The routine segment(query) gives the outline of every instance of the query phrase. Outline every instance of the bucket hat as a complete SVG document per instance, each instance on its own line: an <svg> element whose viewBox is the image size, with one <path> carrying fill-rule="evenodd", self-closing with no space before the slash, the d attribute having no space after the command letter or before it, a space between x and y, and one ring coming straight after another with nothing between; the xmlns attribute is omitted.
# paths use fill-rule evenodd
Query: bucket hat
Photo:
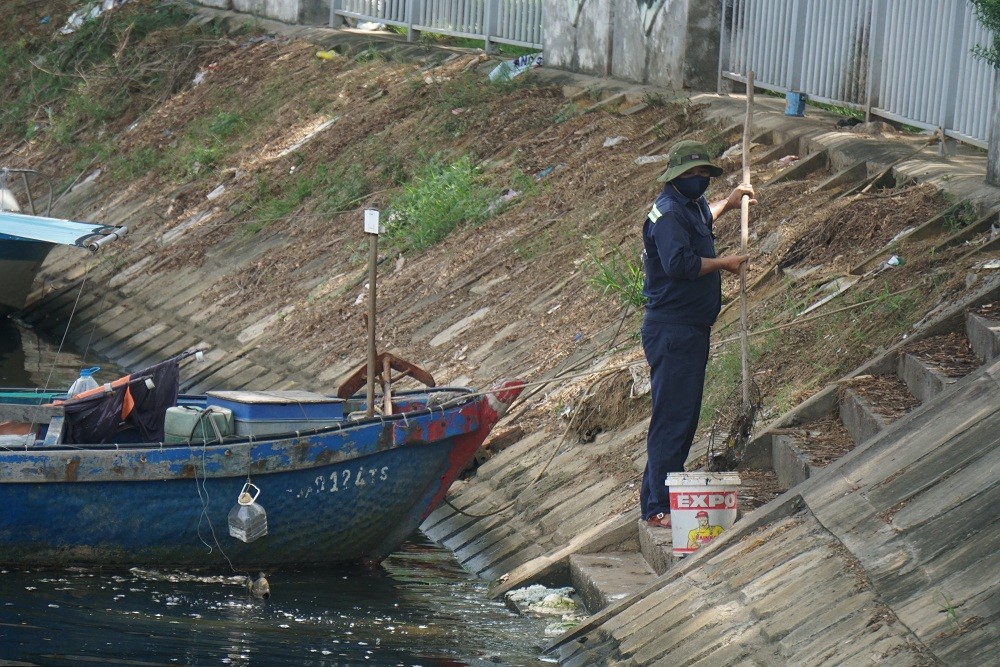
<svg viewBox="0 0 1000 667"><path fill-rule="evenodd" d="M661 182L669 182L691 168L699 166L705 166L709 168L710 176L717 177L723 175L723 169L711 163L709 153L705 145L697 141L685 140L675 144L668 150L668 167L656 181Z"/></svg>

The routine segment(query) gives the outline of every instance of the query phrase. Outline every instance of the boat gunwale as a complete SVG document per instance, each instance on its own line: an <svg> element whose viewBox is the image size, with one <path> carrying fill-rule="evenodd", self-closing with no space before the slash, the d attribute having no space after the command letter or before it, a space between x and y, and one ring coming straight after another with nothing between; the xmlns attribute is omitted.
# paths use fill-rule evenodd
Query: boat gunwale
<svg viewBox="0 0 1000 667"><path fill-rule="evenodd" d="M237 435L224 436L222 440L192 440L173 443L157 442L90 443L44 445L38 438L31 444L20 446L0 445L0 458L5 453L31 453L95 451L165 450L170 449L222 447L275 443L308 437L327 435L334 433L364 428L378 424L405 422L415 418L431 416L437 411L443 415L452 410L458 411L479 399L479 393L469 387L450 387L446 386L402 391L393 394L394 398L437 393L463 393L467 395L454 397L442 405L388 415L377 415L354 420L345 419L341 422L308 430L288 431L265 436ZM177 397L179 404L183 398L201 398L205 396L200 394L184 394ZM402 442L395 446L405 446L416 443ZM25 389L26 394L37 390Z"/></svg>

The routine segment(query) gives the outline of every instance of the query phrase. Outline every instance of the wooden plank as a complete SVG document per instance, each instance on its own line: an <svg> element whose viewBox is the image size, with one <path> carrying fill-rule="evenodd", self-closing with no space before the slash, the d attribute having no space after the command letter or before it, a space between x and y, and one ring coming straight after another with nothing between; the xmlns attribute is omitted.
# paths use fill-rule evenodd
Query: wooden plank
<svg viewBox="0 0 1000 667"><path fill-rule="evenodd" d="M552 571L568 568L569 556L574 553L591 553L601 549L594 544L621 542L625 537L621 534L636 530L635 524L636 518L629 513L612 517L606 521L578 535L562 548L529 561L511 571L491 588L488 594L490 598L498 598L508 591L521 586L527 585L544 577Z"/></svg>
<svg viewBox="0 0 1000 667"><path fill-rule="evenodd" d="M49 425L43 445L46 446L54 446L60 444L62 438L64 422L64 418L62 415L53 417L49 423Z"/></svg>
<svg viewBox="0 0 1000 667"><path fill-rule="evenodd" d="M0 422L7 421L25 423L47 423L53 418L64 414L63 407L58 405L35 405L13 404L0 404Z"/></svg>

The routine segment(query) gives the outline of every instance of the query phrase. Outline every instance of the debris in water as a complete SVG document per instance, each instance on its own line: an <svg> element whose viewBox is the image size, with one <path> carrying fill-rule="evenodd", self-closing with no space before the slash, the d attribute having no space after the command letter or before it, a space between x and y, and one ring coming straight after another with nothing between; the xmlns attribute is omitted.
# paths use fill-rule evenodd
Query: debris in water
<svg viewBox="0 0 1000 667"><path fill-rule="evenodd" d="M269 582L266 578L265 573L261 572L255 580L251 580L250 577L247 577L248 590L253 598L267 600L270 596Z"/></svg>
<svg viewBox="0 0 1000 667"><path fill-rule="evenodd" d="M569 587L550 589L538 584L510 591L504 597L505 603L518 614L546 618L558 616L559 620L553 620L547 624L544 633L547 637L557 636L578 625L586 617L586 610L574 600L575 590Z"/></svg>

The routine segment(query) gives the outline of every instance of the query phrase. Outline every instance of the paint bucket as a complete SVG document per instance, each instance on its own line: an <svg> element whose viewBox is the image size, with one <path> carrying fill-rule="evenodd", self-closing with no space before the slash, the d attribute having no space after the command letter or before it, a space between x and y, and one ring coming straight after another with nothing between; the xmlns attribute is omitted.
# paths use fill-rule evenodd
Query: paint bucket
<svg viewBox="0 0 1000 667"><path fill-rule="evenodd" d="M731 528L736 521L738 501L738 488L741 483L739 475L733 472L716 473L699 471L686 473L671 473L667 475L666 484L669 488L669 497L671 513L673 553L676 557L692 553Z"/></svg>
<svg viewBox="0 0 1000 667"><path fill-rule="evenodd" d="M805 103L805 94L798 92L787 91L786 94L786 106L785 115L792 116L796 116L800 117L804 115Z"/></svg>

